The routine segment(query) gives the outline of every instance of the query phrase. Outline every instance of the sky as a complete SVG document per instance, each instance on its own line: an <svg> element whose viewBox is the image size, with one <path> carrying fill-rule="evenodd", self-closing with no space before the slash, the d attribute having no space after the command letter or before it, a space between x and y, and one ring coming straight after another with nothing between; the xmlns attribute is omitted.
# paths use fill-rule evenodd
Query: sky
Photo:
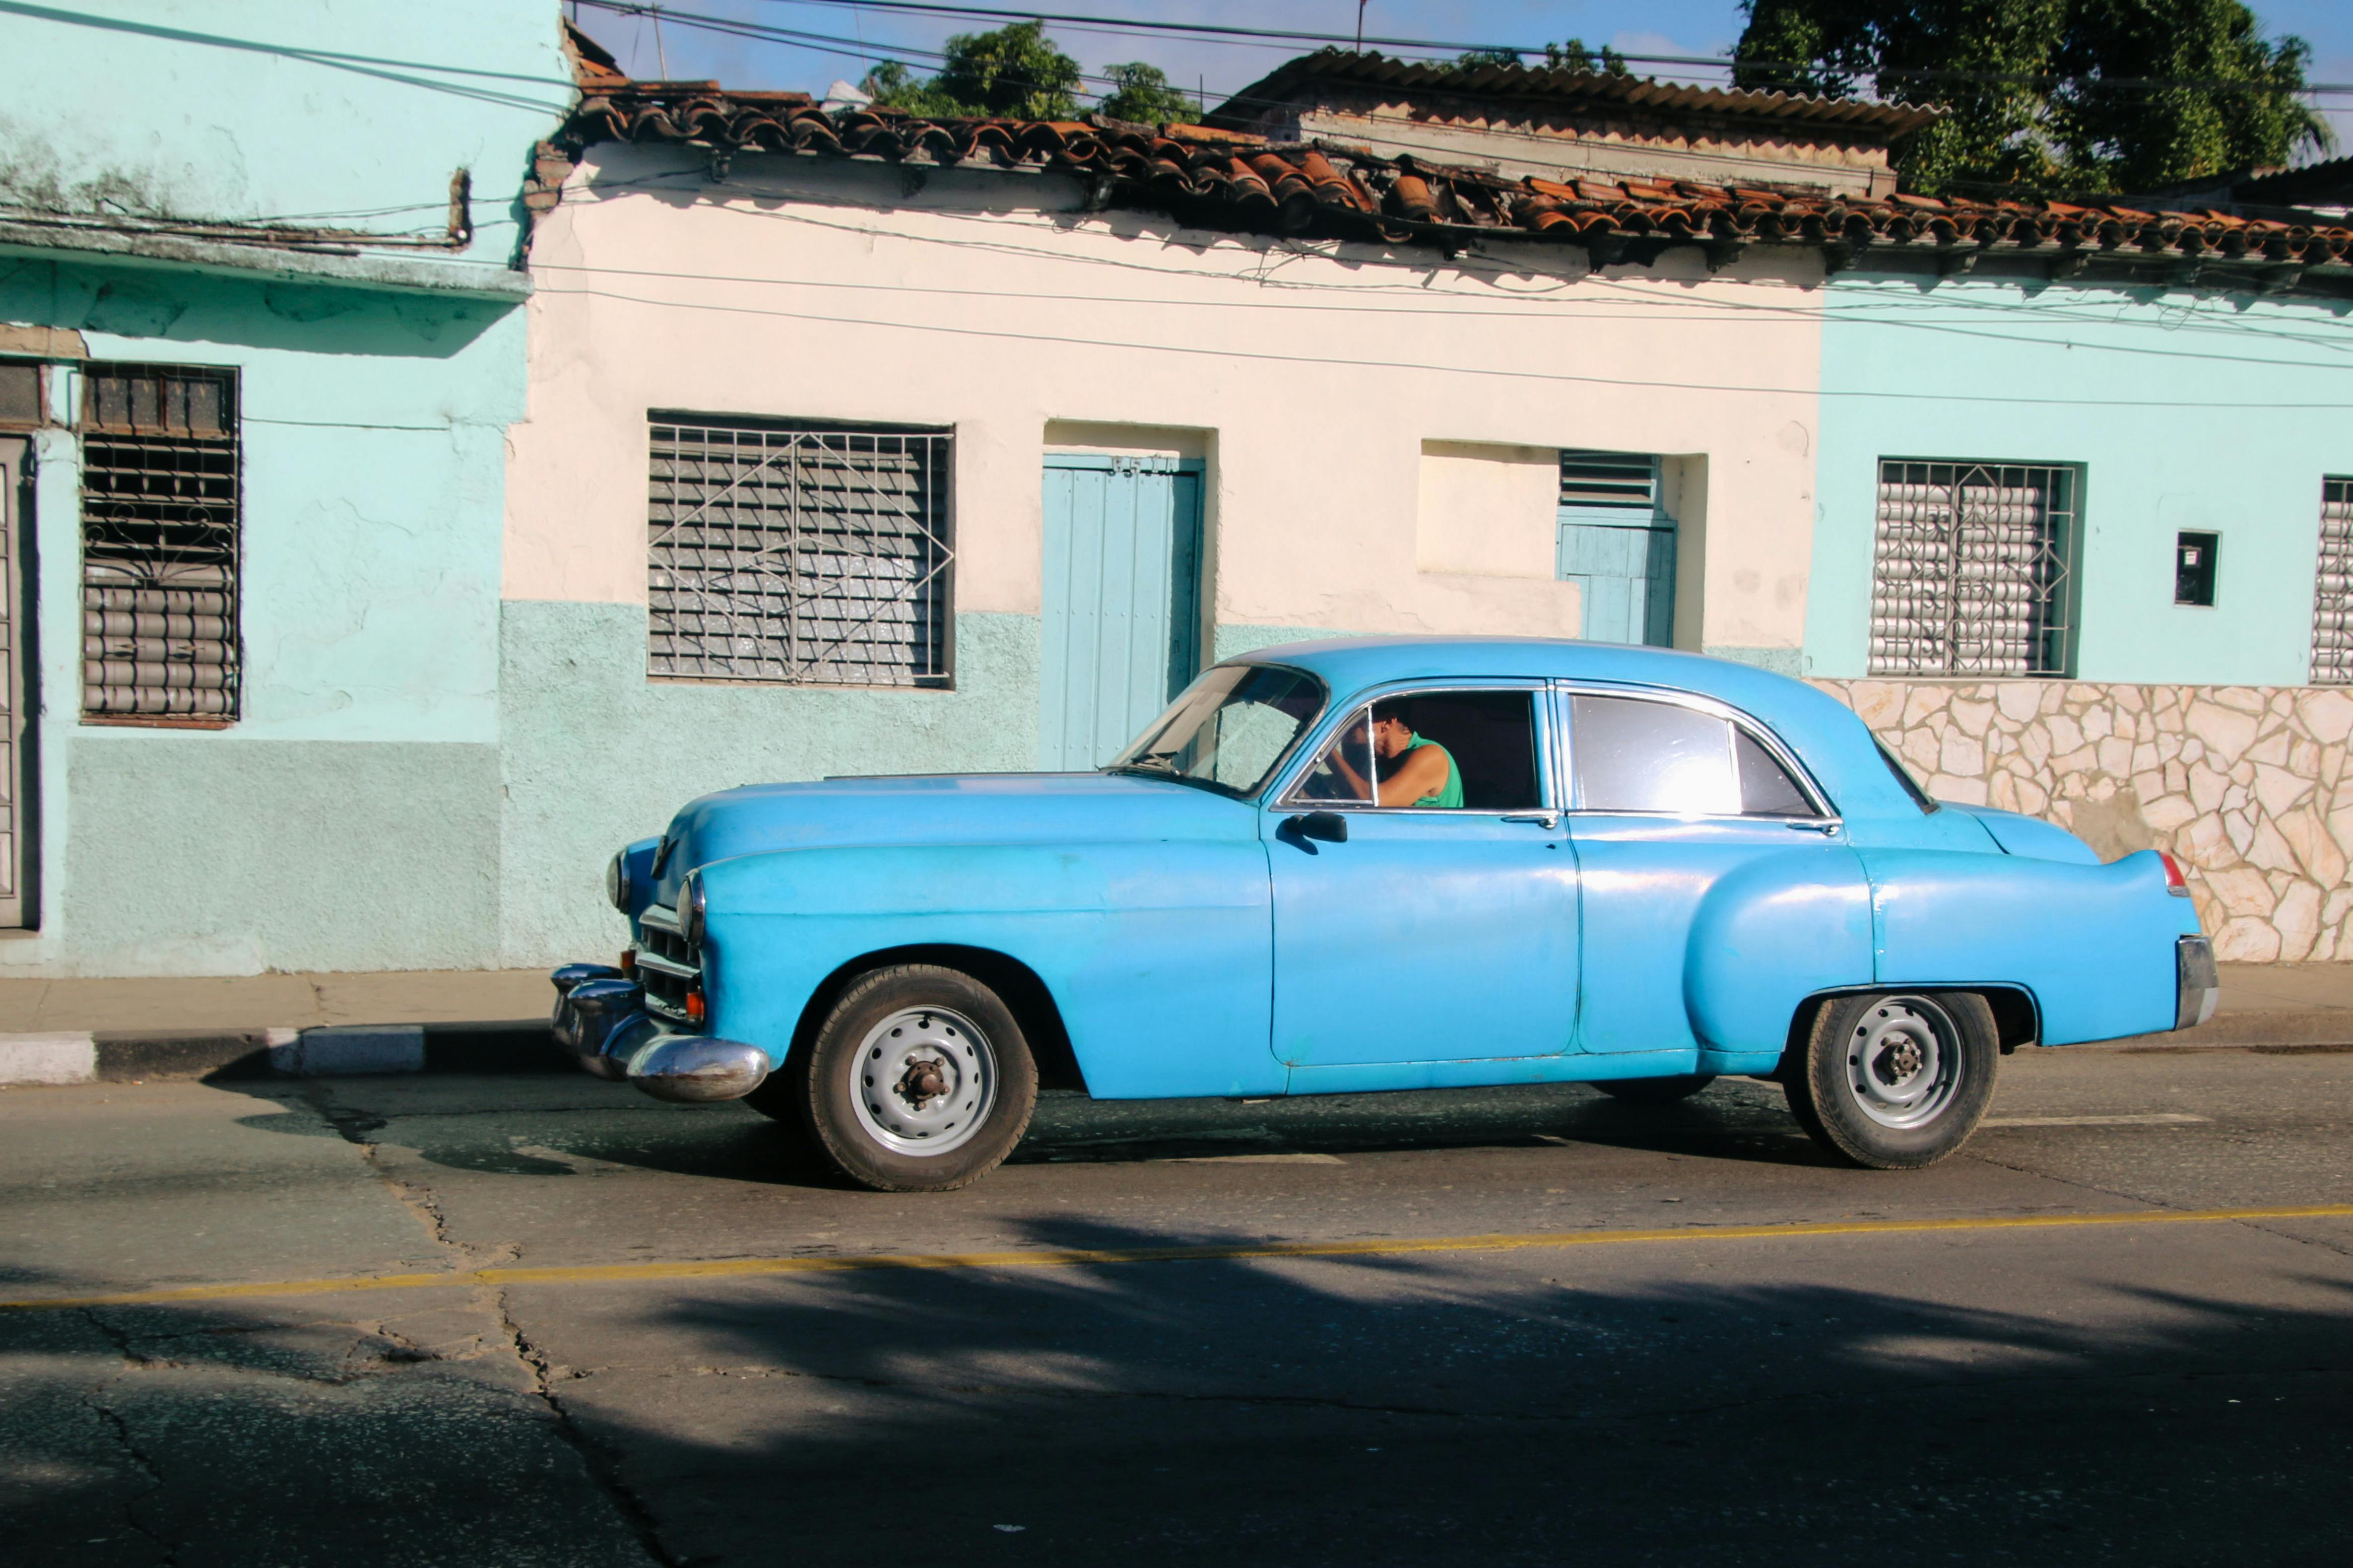
<svg viewBox="0 0 2353 1568"><path fill-rule="evenodd" d="M578 5L578 21L638 78L715 79L731 88L800 89L821 95L836 78L858 81L872 59L897 54L922 71L936 63L912 50L937 50L951 33L985 30L995 22L891 14L841 0L659 0L682 17L658 27L646 16L617 15L589 1ZM1639 55L1722 58L1738 37L1744 20L1737 0L1372 0L1363 8L1366 36L1528 47L1571 37ZM1209 40L1053 24L1048 33L1091 73L1113 62L1144 59L1161 67L1174 83L1204 91L1210 105L1311 46ZM1049 0L1041 8L1063 15L1189 21L1248 27L1283 26L1349 36L1356 26L1356 0ZM2314 46L2311 81L2353 85L2353 5L2345 0L2260 0L2253 6L2267 36L2295 34ZM684 16L733 17L839 41L791 44L730 37L687 24ZM2353 91L2317 99L2337 131L2342 153L2353 153ZM1638 65L1641 73L1698 82L1723 78L1704 69ZM1002 8L1018 0L968 0Z"/></svg>

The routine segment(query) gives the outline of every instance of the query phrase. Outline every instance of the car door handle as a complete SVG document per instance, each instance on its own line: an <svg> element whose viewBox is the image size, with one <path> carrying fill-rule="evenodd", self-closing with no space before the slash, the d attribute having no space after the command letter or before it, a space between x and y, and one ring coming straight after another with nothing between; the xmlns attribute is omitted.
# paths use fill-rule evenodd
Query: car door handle
<svg viewBox="0 0 2353 1568"><path fill-rule="evenodd" d="M1820 833L1825 836L1831 836L1837 833L1841 825L1837 819L1792 819L1785 822L1785 826L1794 831Z"/></svg>
<svg viewBox="0 0 2353 1568"><path fill-rule="evenodd" d="M1559 814L1552 812L1505 815L1502 819L1504 823L1535 825L1549 830L1556 826Z"/></svg>

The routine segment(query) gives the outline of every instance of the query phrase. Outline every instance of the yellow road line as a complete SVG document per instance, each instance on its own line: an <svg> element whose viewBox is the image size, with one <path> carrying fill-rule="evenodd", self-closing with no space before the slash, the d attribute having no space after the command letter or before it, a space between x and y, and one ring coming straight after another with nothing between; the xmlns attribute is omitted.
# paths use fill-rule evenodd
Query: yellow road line
<svg viewBox="0 0 2353 1568"><path fill-rule="evenodd" d="M2353 1217L2353 1204L2190 1211L2136 1211L2100 1214L1967 1216L1938 1219L1877 1220L1639 1229L1618 1229L1342 1241L1255 1242L1095 1249L1050 1249L979 1253L775 1257L573 1266L498 1266L477 1269L191 1286L77 1297L0 1300L0 1312L456 1287L617 1282L873 1271L1060 1268L1164 1262L1374 1257L1707 1241L1799 1239L1823 1237L2049 1229Z"/></svg>

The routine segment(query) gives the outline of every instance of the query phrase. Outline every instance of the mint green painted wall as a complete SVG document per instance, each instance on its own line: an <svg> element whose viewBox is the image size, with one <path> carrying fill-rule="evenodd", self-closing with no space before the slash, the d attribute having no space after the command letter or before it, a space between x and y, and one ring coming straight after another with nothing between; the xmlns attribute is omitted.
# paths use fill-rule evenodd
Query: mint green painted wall
<svg viewBox="0 0 2353 1568"><path fill-rule="evenodd" d="M626 942L625 924L603 899L603 869L621 844L659 833L677 808L703 793L754 783L810 779L836 773L1029 770L1037 758L1040 625L1034 616L964 613L955 617L955 689L908 690L655 682L646 677L648 613L642 605L517 600L505 603L502 615L503 945L497 962L516 967L608 956Z"/></svg>
<svg viewBox="0 0 2353 1568"><path fill-rule="evenodd" d="M230 221L282 220L391 235L442 227L453 171L470 169L477 195L475 256L501 265L515 248L513 202L536 139L548 133L573 94L554 0L101 0L8 8L0 69L0 203L53 210Z"/></svg>
<svg viewBox="0 0 2353 1568"><path fill-rule="evenodd" d="M2297 685L2306 681L2322 476L2353 474L2353 362L2343 354L2353 306L1988 282L1864 280L1838 282L1825 291L1818 506L1808 607L1805 673L1846 679L1866 674L1877 463L1894 457L2078 463L2085 468L2076 675L2101 681ZM2220 531L2221 592L2213 610L2173 605L2173 534L2183 528Z"/></svg>

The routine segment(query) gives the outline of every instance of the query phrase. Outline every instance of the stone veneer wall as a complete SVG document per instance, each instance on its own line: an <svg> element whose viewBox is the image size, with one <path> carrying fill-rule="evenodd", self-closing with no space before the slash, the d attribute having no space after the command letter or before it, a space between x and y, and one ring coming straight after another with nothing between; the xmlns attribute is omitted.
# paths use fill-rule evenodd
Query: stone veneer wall
<svg viewBox="0 0 2353 1568"><path fill-rule="evenodd" d="M2353 691L2325 688L2179 687L2048 681L1968 683L1818 680L1814 683L1850 704L1938 797L2037 815L2070 828L2107 859L2147 847L2167 848L2181 862L2219 958L2246 962L2353 960L2353 886L2346 876L2353 847L2353 778L2345 767L2353 723Z"/></svg>

